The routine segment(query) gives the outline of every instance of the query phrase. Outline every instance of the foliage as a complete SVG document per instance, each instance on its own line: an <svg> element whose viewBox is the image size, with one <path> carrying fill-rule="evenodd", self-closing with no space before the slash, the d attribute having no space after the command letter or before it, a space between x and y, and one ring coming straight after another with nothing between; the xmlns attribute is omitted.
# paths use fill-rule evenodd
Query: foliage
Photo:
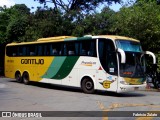
<svg viewBox="0 0 160 120"><path fill-rule="evenodd" d="M158 52L160 47L160 39L159 41L160 35L160 29L159 31L160 25L160 17L159 12L160 14L160 8L155 2L151 2L147 3L142 1L143 2L139 2L128 8L124 7L116 14L115 15L113 19L117 22L114 23L114 27L113 25L112 30L113 31L120 35L123 35L135 38L141 40L142 45L145 50L150 50L156 52Z"/></svg>
<svg viewBox="0 0 160 120"><path fill-rule="evenodd" d="M26 29L27 25L27 20L24 18L21 18L17 19L13 19L9 24L7 28L7 38L11 41L19 41L19 37L26 35L25 34Z"/></svg>
<svg viewBox="0 0 160 120"><path fill-rule="evenodd" d="M19 41L19 37L23 36L24 35L25 35L26 26L28 25L27 23L28 19L27 17L30 13L30 12L29 8L25 5L23 4L19 4L21 5L15 5L12 7L11 8L1 7L0 18L1 18L0 21L0 43L5 43L15 41Z"/></svg>
<svg viewBox="0 0 160 120"><path fill-rule="evenodd" d="M110 17L114 15L116 13L112 10L111 10L107 7L105 7L102 11L101 13L96 13L90 14L85 16L85 19L79 20L75 22L76 26L74 30L73 29L73 34L76 36L81 36L87 34L95 35L102 34L110 34L111 32L110 30L113 22L111 21Z"/></svg>
<svg viewBox="0 0 160 120"><path fill-rule="evenodd" d="M9 20L10 16L4 12L0 12L0 43L4 43L6 41L6 37L7 25L9 24Z"/></svg>
<svg viewBox="0 0 160 120"><path fill-rule="evenodd" d="M113 2L121 2L121 0L66 0L68 1L62 0L33 0L35 1L39 1L39 2L44 4L45 7L46 5L46 3L49 2L54 4L53 9L54 7L56 11L59 8L66 12L67 13L73 11L83 11L87 12L91 10L93 10L101 4L105 3L106 1L109 5L110 4Z"/></svg>

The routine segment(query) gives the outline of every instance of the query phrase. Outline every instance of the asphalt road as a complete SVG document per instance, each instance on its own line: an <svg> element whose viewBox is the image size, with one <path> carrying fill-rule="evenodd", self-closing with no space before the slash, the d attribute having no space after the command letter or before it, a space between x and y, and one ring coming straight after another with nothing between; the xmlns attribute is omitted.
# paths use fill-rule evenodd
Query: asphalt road
<svg viewBox="0 0 160 120"><path fill-rule="evenodd" d="M52 117L44 117L42 113L42 119L39 115L38 118L34 118L18 117L12 114L12 118L6 117L0 117L0 120L54 120L52 119L59 120L112 120L117 119L117 120L121 119L126 120L146 120L146 117L139 117L138 114L149 115L147 114L152 113L151 117L147 117L147 120L158 120L159 118L154 116L160 115L160 92L156 90L137 91L128 93L119 94L108 92L99 91L94 94L87 94L83 93L80 89L65 87L47 84L33 83L30 85L26 85L19 83L15 82L15 80L7 78L2 78L1 76L0 81L0 109L1 113L4 112L23 112L19 115L25 114L29 114L24 112L35 112L39 111L43 113L43 111L48 111ZM118 111L136 111L130 113L126 112L115 113L115 115L108 116L108 114L104 116L99 116L99 112L96 111L101 111L105 113L109 112ZM147 113L141 112L139 111L147 111ZM69 116L68 115L67 111L70 111ZM129 117L132 113L133 117ZM88 110L90 112L84 112ZM153 115L153 111L156 113ZM63 112L56 112L61 111ZM159 113L156 112L159 111Z"/></svg>

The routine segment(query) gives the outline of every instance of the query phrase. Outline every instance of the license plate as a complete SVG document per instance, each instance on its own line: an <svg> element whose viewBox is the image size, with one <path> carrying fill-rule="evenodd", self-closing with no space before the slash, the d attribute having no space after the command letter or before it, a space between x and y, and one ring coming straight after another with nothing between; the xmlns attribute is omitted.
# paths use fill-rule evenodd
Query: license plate
<svg viewBox="0 0 160 120"><path fill-rule="evenodd" d="M134 87L134 90L138 90L140 88L138 87Z"/></svg>

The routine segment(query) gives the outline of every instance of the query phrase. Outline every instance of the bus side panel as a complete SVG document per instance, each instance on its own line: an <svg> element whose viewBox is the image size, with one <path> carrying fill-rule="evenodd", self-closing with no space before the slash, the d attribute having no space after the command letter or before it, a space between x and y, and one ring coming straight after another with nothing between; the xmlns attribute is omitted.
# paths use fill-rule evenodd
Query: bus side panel
<svg viewBox="0 0 160 120"><path fill-rule="evenodd" d="M117 76L111 75L105 72L104 70L100 69L99 69L96 74L97 74L97 78L96 82L97 86L97 90L111 91L116 92L117 90L117 86L118 86L117 82L118 82Z"/></svg>
<svg viewBox="0 0 160 120"><path fill-rule="evenodd" d="M76 71L72 72L71 73L72 76L76 76L77 75L77 80L76 78L77 83L76 83L77 85L75 86L80 87L81 87L81 80L85 77L90 77L93 81L95 85L95 89L96 87L96 72L98 68L99 65L97 60L99 60L95 57L93 57L81 56L77 62L74 68L74 69L78 69L78 71L76 74Z"/></svg>
<svg viewBox="0 0 160 120"><path fill-rule="evenodd" d="M78 74L79 74L79 70L75 68L73 68L69 75L65 78L62 80L62 85L72 86L76 87L80 87L78 83L79 83Z"/></svg>
<svg viewBox="0 0 160 120"><path fill-rule="evenodd" d="M60 79L58 79L58 77L61 77L58 75L57 74L62 66L62 65L64 62L66 58L65 56L55 56L54 58L50 63L50 65L44 67L48 68L44 70L46 71L44 71L40 73L38 74L40 74L39 79L41 79L40 82L42 82L54 84L62 84L62 80ZM54 76L57 76L57 78L56 77Z"/></svg>
<svg viewBox="0 0 160 120"><path fill-rule="evenodd" d="M33 57L35 58L31 57L7 57L6 55L5 60L5 76L11 78L15 78L15 75L16 71L20 71L20 72L22 76L25 71L29 73L29 77L30 81L37 81L37 82L41 80L42 79L41 76L44 75L50 65L52 60L53 60L53 57Z"/></svg>
<svg viewBox="0 0 160 120"><path fill-rule="evenodd" d="M70 82L71 77L70 75L69 77L70 72L75 70L74 67L74 66L77 61L79 57L80 56L56 56L55 58L50 65L46 71L44 75L40 76L42 77L42 80L39 82L45 82L48 78L48 83L58 84L62 84L62 80L63 82L63 84L66 85L70 85L70 83L72 83L67 81L69 80ZM74 78L72 77L74 80L75 78L74 76ZM77 72L75 73L77 74ZM77 77L77 75L75 76Z"/></svg>
<svg viewBox="0 0 160 120"><path fill-rule="evenodd" d="M80 57L80 58L77 62L75 66L75 68L78 68L79 72L78 83L79 85L77 86L81 86L81 82L82 78L88 76L86 77L90 77L93 80L95 89L99 90L112 91L116 92L117 90L117 80L118 82L117 76L111 75L106 73L102 68L102 66L101 66L99 61L98 58L90 57Z"/></svg>
<svg viewBox="0 0 160 120"><path fill-rule="evenodd" d="M15 75L17 63L16 64L15 58L12 57L12 58L5 56L5 76L9 78L15 78Z"/></svg>
<svg viewBox="0 0 160 120"><path fill-rule="evenodd" d="M55 68L56 70L57 66L52 65L53 61L55 61L55 57L51 56L46 56L44 57L38 57L39 59L43 59L44 63L37 66L37 71L36 69L37 73L37 81L40 82L48 83L49 78L51 78L53 73L55 72L53 68Z"/></svg>

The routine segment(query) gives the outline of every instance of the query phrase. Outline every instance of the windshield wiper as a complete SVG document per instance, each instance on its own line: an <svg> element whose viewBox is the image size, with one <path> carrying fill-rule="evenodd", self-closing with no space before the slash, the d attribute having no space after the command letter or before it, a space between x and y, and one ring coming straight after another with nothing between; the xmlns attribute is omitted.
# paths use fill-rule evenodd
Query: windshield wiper
<svg viewBox="0 0 160 120"><path fill-rule="evenodd" d="M143 70L142 66L140 62L140 60L139 60L137 55L135 55L135 69L133 75L137 72L136 71L141 73L139 74L140 73L136 74L139 75L141 76L141 75L145 76L145 72ZM138 67L139 67L139 68L138 69ZM140 71L139 72L139 70L140 70Z"/></svg>

